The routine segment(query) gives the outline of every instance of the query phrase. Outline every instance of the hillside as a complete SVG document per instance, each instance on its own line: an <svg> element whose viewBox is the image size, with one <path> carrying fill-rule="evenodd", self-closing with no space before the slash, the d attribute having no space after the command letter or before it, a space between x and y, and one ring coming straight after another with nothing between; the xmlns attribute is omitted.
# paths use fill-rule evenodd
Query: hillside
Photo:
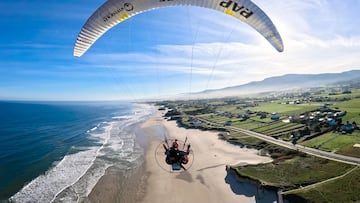
<svg viewBox="0 0 360 203"><path fill-rule="evenodd" d="M261 81L256 81L241 85L223 88L221 89L207 90L193 94L193 96L209 96L207 97L216 96L231 96L242 95L252 93L257 93L273 91L279 91L295 89L301 88L318 87L330 86L346 82L360 81L360 70L354 70L340 73L310 74L290 74L278 76L267 78Z"/></svg>

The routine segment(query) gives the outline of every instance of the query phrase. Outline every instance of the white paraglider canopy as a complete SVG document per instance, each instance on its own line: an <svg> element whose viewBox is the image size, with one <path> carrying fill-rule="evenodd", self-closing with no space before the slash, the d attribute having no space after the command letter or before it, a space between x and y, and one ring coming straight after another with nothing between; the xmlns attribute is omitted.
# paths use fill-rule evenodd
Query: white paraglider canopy
<svg viewBox="0 0 360 203"><path fill-rule="evenodd" d="M113 27L123 21L139 13L159 8L173 6L195 6L213 9L234 17L248 24L264 36L273 47L281 53L284 49L283 42L276 28L270 19L259 7L249 0L108 0L93 13L82 28L77 38L74 49L74 56L80 57L106 32Z"/></svg>

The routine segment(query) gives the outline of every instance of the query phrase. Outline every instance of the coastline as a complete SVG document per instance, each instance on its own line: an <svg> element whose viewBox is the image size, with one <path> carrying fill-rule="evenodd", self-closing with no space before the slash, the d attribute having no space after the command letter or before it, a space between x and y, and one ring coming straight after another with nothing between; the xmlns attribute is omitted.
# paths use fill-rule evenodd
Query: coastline
<svg viewBox="0 0 360 203"><path fill-rule="evenodd" d="M140 128L143 132L139 138L145 150L145 159L142 165L127 174L121 174L109 168L93 189L85 202L140 202L144 203L170 201L179 202L197 202L201 203L222 202L240 202L251 203L257 201L256 191L256 187L250 187L246 184L238 184L235 176L227 173L225 165L252 164L271 162L271 158L258 155L258 150L241 148L218 138L217 132L181 128L177 126L176 121L168 121L163 118L161 112L157 112L142 124ZM175 138L179 140L185 140L186 136L194 152L194 160L193 164L187 171L175 172L166 171L159 166L155 159L155 153L156 149L163 141L165 135L169 138Z"/></svg>
<svg viewBox="0 0 360 203"><path fill-rule="evenodd" d="M146 160L142 159L143 160L139 160L139 164L133 168L127 170L119 169L114 166L108 168L103 176L99 180L94 187L85 200L81 201L86 203L101 202L117 202L136 203L141 201L145 194L147 175L145 164ZM158 139L154 135L162 133L162 129L158 129L156 125L154 125L148 128L143 128L142 125L149 122L147 119L144 123L140 123L137 127L134 127L134 131L135 131L137 144L139 144L146 154L153 139ZM149 119L153 118L151 116Z"/></svg>

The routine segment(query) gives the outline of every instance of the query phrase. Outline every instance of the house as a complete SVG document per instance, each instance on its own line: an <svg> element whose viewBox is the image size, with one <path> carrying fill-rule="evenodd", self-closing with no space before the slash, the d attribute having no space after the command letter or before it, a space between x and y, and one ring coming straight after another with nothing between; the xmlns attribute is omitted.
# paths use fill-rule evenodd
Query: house
<svg viewBox="0 0 360 203"><path fill-rule="evenodd" d="M351 123L347 122L347 123L343 125L340 127L340 131L344 133L352 133L354 129L354 127Z"/></svg>
<svg viewBox="0 0 360 203"><path fill-rule="evenodd" d="M267 112L260 112L260 111L255 114L258 116L260 116L260 119L263 119L267 117Z"/></svg>
<svg viewBox="0 0 360 203"><path fill-rule="evenodd" d="M329 126L335 126L336 124L336 123L335 119L329 118L328 117L328 122Z"/></svg>
<svg viewBox="0 0 360 203"><path fill-rule="evenodd" d="M246 119L249 118L249 115L245 113L243 114L238 114L237 118L242 118Z"/></svg>
<svg viewBox="0 0 360 203"><path fill-rule="evenodd" d="M196 127L200 126L202 123L201 121L197 120L193 121L190 123Z"/></svg>
<svg viewBox="0 0 360 203"><path fill-rule="evenodd" d="M280 116L278 113L274 112L275 113L272 113L270 118L272 119L270 120L279 120Z"/></svg>
<svg viewBox="0 0 360 203"><path fill-rule="evenodd" d="M231 126L232 122L233 121L230 120L226 121L227 122L223 125L227 126Z"/></svg>
<svg viewBox="0 0 360 203"><path fill-rule="evenodd" d="M286 123L290 123L292 119L291 115L290 117L286 118L288 119L283 119L282 122Z"/></svg>

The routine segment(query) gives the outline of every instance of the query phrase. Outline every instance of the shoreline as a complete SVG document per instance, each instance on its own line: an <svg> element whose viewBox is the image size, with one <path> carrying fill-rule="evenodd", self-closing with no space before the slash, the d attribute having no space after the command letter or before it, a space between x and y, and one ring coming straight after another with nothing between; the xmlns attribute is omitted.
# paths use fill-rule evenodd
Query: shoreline
<svg viewBox="0 0 360 203"><path fill-rule="evenodd" d="M87 197L83 202L89 203L98 202L117 202L136 203L141 201L145 194L147 177L146 166L146 161L144 156L142 161L141 159L139 164L134 168L124 171L119 169L114 166L109 167L105 172L105 174L101 177ZM146 154L153 139L157 139L155 135L161 133L162 129L160 129L155 125L148 128L144 128L141 126L154 116L150 116L147 120L142 123L139 123L134 129L136 136L136 141L144 151L144 154Z"/></svg>
<svg viewBox="0 0 360 203"><path fill-rule="evenodd" d="M140 202L144 203L170 201L179 202L197 202L201 203L222 202L242 202L249 203L256 202L258 198L256 188L245 184L238 183L235 176L227 172L226 165L249 164L255 164L271 162L271 158L258 155L258 150L241 148L218 138L218 132L210 131L203 131L195 129L187 129L179 127L175 121L168 121L163 118L162 112L157 112L138 127L141 132L138 138L145 151L144 162L134 170L124 175L109 168L93 189L85 202ZM187 171L175 172L170 172L163 169L158 165L155 159L155 149L164 141L164 137L181 140L185 140L186 137L191 146L194 153L194 160L193 164Z"/></svg>

